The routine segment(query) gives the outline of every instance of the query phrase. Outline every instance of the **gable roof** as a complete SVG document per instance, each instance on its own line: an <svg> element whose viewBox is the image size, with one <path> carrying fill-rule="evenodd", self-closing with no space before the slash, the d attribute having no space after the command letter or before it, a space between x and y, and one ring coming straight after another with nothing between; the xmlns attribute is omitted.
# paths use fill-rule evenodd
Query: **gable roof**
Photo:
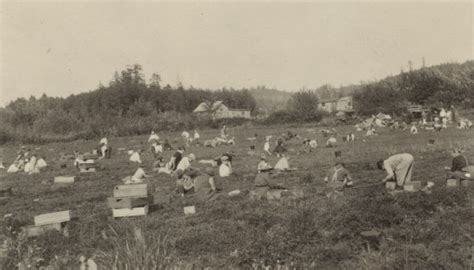
<svg viewBox="0 0 474 270"><path fill-rule="evenodd" d="M193 112L195 113L202 112L206 112L208 111L207 104L204 102L201 103L197 106Z"/></svg>

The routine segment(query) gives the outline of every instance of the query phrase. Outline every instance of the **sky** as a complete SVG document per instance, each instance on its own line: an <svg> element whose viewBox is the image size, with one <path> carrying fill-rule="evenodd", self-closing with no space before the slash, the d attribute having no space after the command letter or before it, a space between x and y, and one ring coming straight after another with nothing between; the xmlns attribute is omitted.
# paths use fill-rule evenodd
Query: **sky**
<svg viewBox="0 0 474 270"><path fill-rule="evenodd" d="M107 85L113 77L114 72L124 70L128 65L141 64L148 80L153 72L161 75L164 84L176 85L179 81L185 86L213 89L225 87L241 88L263 85L289 91L296 91L302 88L316 88L324 84L337 86L380 79L408 68L408 61L412 61L414 68L420 68L423 57L427 66L448 62L463 62L473 58L473 3L399 2L389 3L373 2L355 3L303 2L296 3L280 2L183 2L179 3L161 2L48 2L17 2L2 0L0 6L0 107L19 97L40 96L44 93L50 96L64 96L95 90L100 83Z"/></svg>

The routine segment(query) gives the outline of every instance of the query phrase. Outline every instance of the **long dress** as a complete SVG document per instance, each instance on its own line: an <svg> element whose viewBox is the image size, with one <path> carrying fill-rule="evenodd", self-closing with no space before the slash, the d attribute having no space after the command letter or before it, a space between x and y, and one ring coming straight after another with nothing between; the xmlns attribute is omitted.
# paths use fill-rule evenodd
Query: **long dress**
<svg viewBox="0 0 474 270"><path fill-rule="evenodd" d="M393 172L398 186L402 186L407 183L411 182L414 159L412 155L407 153L397 154L390 157L384 161L384 166L388 173Z"/></svg>

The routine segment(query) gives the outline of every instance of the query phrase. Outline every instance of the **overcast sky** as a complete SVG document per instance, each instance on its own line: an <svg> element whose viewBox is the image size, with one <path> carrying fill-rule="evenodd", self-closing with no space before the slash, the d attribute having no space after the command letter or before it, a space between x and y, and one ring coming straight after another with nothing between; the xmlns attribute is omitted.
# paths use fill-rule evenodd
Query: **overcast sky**
<svg viewBox="0 0 474 270"><path fill-rule="evenodd" d="M472 3L314 3L164 3L150 2L130 3L94 2L58 3L37 3L1 1L0 107L18 97L40 96L43 92L50 96L61 96L93 90L101 83L108 84L115 71L123 70L127 65L137 63L143 66L147 80L153 72L161 74L164 84L176 85L178 79L186 86L216 89L224 86L237 88L264 85L290 91L306 88L315 88L327 83L336 86L383 78L388 75L399 73L402 66L407 69L409 59L415 68L420 68L423 56L427 65L449 62L463 62L472 58L473 48Z"/></svg>

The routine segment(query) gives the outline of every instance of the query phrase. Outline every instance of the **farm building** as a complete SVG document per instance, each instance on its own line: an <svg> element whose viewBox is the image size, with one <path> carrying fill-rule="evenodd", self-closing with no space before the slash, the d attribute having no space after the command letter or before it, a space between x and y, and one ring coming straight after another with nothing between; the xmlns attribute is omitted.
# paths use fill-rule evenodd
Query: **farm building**
<svg viewBox="0 0 474 270"><path fill-rule="evenodd" d="M250 119L251 115L250 110L246 109L236 109L227 107L222 101L216 101L211 105L205 102L199 104L193 112L193 113L206 114L210 114L213 118L217 119L230 118L243 118Z"/></svg>
<svg viewBox="0 0 474 270"><path fill-rule="evenodd" d="M331 113L332 112L349 112L353 111L353 103L352 96L345 96L347 97L342 97L338 99L322 100L319 102L318 106L320 110L326 111Z"/></svg>
<svg viewBox="0 0 474 270"><path fill-rule="evenodd" d="M411 104L407 106L407 111L411 114L413 118L418 119L427 114L430 112L430 109L421 105L415 104Z"/></svg>

